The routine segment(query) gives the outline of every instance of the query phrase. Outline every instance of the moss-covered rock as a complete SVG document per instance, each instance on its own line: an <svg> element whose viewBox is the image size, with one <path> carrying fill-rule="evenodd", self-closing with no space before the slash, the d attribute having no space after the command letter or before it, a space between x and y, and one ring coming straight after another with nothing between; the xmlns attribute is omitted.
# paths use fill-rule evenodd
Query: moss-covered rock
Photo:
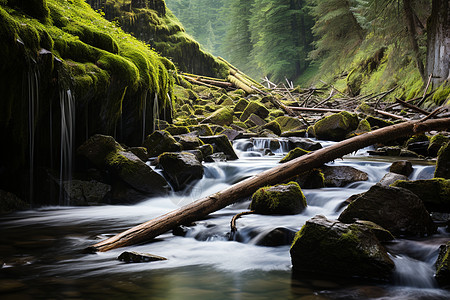
<svg viewBox="0 0 450 300"><path fill-rule="evenodd" d="M182 146L174 139L172 135L166 131L154 131L151 135L147 136L143 144L143 145L147 150L149 156L152 157L158 156L164 152L174 152L182 150Z"/></svg>
<svg viewBox="0 0 450 300"><path fill-rule="evenodd" d="M287 215L300 213L307 206L306 199L297 182L289 182L288 184L284 184L260 188L252 196L252 201L250 205L250 209L255 211L256 213L263 214Z"/></svg>
<svg viewBox="0 0 450 300"><path fill-rule="evenodd" d="M280 134L281 136L281 126L276 121L272 121L262 126L261 129L266 129L271 131L275 134L279 136Z"/></svg>
<svg viewBox="0 0 450 300"><path fill-rule="evenodd" d="M437 260L435 264L436 270L435 277L438 282L441 286L446 286L446 287L450 286L450 241L445 244L440 246L439 251L439 255Z"/></svg>
<svg viewBox="0 0 450 300"><path fill-rule="evenodd" d="M251 101L244 110L241 116L240 115L240 120L244 122L245 121L249 118L251 114L254 114L258 116L263 119L265 119L269 114L269 110L263 105L258 102L254 101Z"/></svg>
<svg viewBox="0 0 450 300"><path fill-rule="evenodd" d="M308 151L314 151L322 148L322 145L318 142L316 142L312 140L307 138L294 137L290 137L288 138L289 142L290 147L291 146L298 147L304 149Z"/></svg>
<svg viewBox="0 0 450 300"><path fill-rule="evenodd" d="M297 118L295 118L287 116L280 116L275 119L276 122L280 125L282 132L293 130L300 129L303 127L303 123Z"/></svg>
<svg viewBox="0 0 450 300"><path fill-rule="evenodd" d="M333 114L315 123L314 128L315 136L319 139L329 140L336 141L340 141L344 139L349 133L357 128L359 123L357 116L344 111L339 113Z"/></svg>
<svg viewBox="0 0 450 300"><path fill-rule="evenodd" d="M381 226L397 236L404 236L427 235L432 234L436 231L436 227L432 221L429 214L420 198L410 191L402 188L392 187L385 187L378 185L374 185L366 192L357 196L341 214L338 219L342 222L347 223L352 223L355 219L371 221Z"/></svg>
<svg viewBox="0 0 450 300"><path fill-rule="evenodd" d="M306 275L312 273L323 275L345 277L350 278L359 277L389 281L394 269L394 264L387 253L385 249L370 228L364 224L346 224L336 221L329 220L322 216L316 216L309 220L296 235L291 247L290 252L293 268L294 275Z"/></svg>
<svg viewBox="0 0 450 300"><path fill-rule="evenodd" d="M203 166L194 154L186 152L177 153L169 152L165 152L158 157L159 164L163 170L164 174L168 179L174 190L177 191L181 190L185 188L194 181L202 178L204 173Z"/></svg>
<svg viewBox="0 0 450 300"><path fill-rule="evenodd" d="M213 135L213 133L209 125L205 124L201 124L199 125L194 125L188 126L189 130L192 132L197 132L197 135L200 136L209 136Z"/></svg>
<svg viewBox="0 0 450 300"><path fill-rule="evenodd" d="M381 128L389 126L394 125L394 122L379 118L371 116L370 116L366 118L366 119L372 128L373 127Z"/></svg>
<svg viewBox="0 0 450 300"><path fill-rule="evenodd" d="M434 175L435 178L441 178L450 179L450 143L447 143L442 146L438 152L438 157L436 163L436 167Z"/></svg>
<svg viewBox="0 0 450 300"><path fill-rule="evenodd" d="M425 205L426 209L430 212L450 212L450 179L446 180L442 178L436 178L427 180L403 181L397 181L390 186L404 188L409 190L415 194L422 200Z"/></svg>
<svg viewBox="0 0 450 300"><path fill-rule="evenodd" d="M307 151L301 148L298 148L298 147L294 149L288 152L288 153L284 158L279 161L280 163L284 163L292 160L299 157L309 153L311 151Z"/></svg>
<svg viewBox="0 0 450 300"><path fill-rule="evenodd" d="M177 135L186 134L190 132L189 128L186 126L182 126L170 125L164 130L166 131L172 135L172 136Z"/></svg>
<svg viewBox="0 0 450 300"><path fill-rule="evenodd" d="M182 149L185 150L193 150L203 145L203 143L198 137L194 135L185 134L183 135L174 136L175 140L182 145Z"/></svg>
<svg viewBox="0 0 450 300"><path fill-rule="evenodd" d="M440 149L445 143L450 142L450 137L446 136L442 134L436 134L430 138L428 149L427 148L429 156L434 157L436 157Z"/></svg>
<svg viewBox="0 0 450 300"><path fill-rule="evenodd" d="M324 166L320 167L325 179L325 186L330 187L343 187L351 183L359 181L368 181L368 174L353 167L349 166Z"/></svg>
<svg viewBox="0 0 450 300"><path fill-rule="evenodd" d="M234 150L230 141L226 135L222 134L218 135L210 136L204 136L200 137L200 138L203 143L212 145L214 151L212 152L216 153L221 152L225 154L228 160L234 160L238 159L238 157Z"/></svg>
<svg viewBox="0 0 450 300"><path fill-rule="evenodd" d="M222 126L229 125L233 123L233 111L231 108L227 107L223 107L216 111L212 114L202 121L202 123L210 123Z"/></svg>

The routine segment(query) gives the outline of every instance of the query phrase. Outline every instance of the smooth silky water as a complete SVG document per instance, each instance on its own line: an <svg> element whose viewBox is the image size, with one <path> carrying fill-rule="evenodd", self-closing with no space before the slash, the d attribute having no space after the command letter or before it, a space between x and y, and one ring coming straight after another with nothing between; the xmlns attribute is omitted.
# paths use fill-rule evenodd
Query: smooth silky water
<svg viewBox="0 0 450 300"><path fill-rule="evenodd" d="M170 231L151 243L112 250L105 253L83 254L83 249L101 240L200 198L211 194L276 165L290 147L284 142L277 147L263 139L238 140L234 145L240 159L236 161L205 163L205 177L185 191L162 198L153 198L132 206L50 207L7 215L0 218L0 268L0 299L7 299L450 299L450 292L438 288L433 276L439 245L448 240L450 235L442 231L433 237L413 240L396 240L387 246L397 267L391 284L382 284L336 278L314 278L292 279L289 246L268 247L256 245L263 235L273 229L280 227L298 230L311 217L320 214L336 219L342 210L341 205L349 196L366 191L387 173L392 161L376 158L367 158L365 149L328 164L352 166L369 174L369 182L357 182L343 188L303 189L309 206L300 215L280 216L246 215L237 221L238 231L234 241L229 241L231 217L248 209L249 198L212 214L189 228L185 237L174 236ZM116 259L124 251L144 252L167 257L167 261L131 264L121 262ZM411 179L424 179L433 177L434 165L416 161ZM271 155L263 155L271 148ZM329 146L330 142L323 142L323 146Z"/></svg>

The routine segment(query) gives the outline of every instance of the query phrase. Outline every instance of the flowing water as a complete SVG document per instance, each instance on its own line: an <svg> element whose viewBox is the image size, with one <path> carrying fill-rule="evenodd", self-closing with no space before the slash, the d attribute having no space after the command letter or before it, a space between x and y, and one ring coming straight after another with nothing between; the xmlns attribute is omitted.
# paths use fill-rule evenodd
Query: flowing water
<svg viewBox="0 0 450 300"><path fill-rule="evenodd" d="M303 189L309 206L299 215L281 216L245 215L237 221L238 234L230 241L230 221L233 215L248 209L248 199L214 213L207 218L186 229L185 238L168 232L152 243L112 250L105 253L83 254L81 250L109 236L222 189L276 165L289 148L282 142L277 146L264 140L238 140L234 145L240 157L238 161L205 163L205 177L184 192L174 193L168 197L152 198L133 206L50 207L2 216L0 220L0 273L0 299L450 299L450 293L437 287L433 274L439 246L449 239L449 235L442 232L426 239L396 240L387 247L396 264L396 271L391 284L381 284L335 278L316 278L292 279L289 245L272 247L258 245L265 233L275 228L298 230L309 219L318 214L336 219L342 209L340 204L351 195L363 192L382 178L389 168L390 161L366 158L364 150L329 164L352 166L369 174L369 181L353 183L344 188ZM165 257L168 261L128 264L116 260L120 253L126 250L149 253ZM415 163L412 179L432 178L434 166L426 163Z"/></svg>

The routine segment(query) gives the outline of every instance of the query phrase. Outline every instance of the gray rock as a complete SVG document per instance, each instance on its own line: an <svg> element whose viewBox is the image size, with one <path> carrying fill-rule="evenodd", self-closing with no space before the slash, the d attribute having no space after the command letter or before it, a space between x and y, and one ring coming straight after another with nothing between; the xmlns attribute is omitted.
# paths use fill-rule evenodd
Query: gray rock
<svg viewBox="0 0 450 300"><path fill-rule="evenodd" d="M86 181L74 179L70 181L64 181L63 184L64 190L69 200L70 205L85 205L102 203L106 196L111 190L111 186L94 180Z"/></svg>
<svg viewBox="0 0 450 300"><path fill-rule="evenodd" d="M202 178L204 172L203 167L201 163L194 154L186 152L177 153L175 152L166 152L159 156L159 164L163 170L164 174L168 179L172 186L175 191L183 190L189 183Z"/></svg>
<svg viewBox="0 0 450 300"><path fill-rule="evenodd" d="M231 143L227 137L226 135L220 134L221 135L209 136L202 136L200 137L201 141L205 143L206 144L210 144L213 146L214 152L215 153L219 152L223 152L226 156L228 160L234 160L238 159L238 157L233 148Z"/></svg>
<svg viewBox="0 0 450 300"><path fill-rule="evenodd" d="M123 261L127 263L141 263L145 262L162 261L167 260L167 258L151 254L145 253L141 253L130 251L131 252L126 251L119 255L118 260Z"/></svg>
<svg viewBox="0 0 450 300"><path fill-rule="evenodd" d="M312 151L317 150L322 148L322 146L319 142L315 142L307 138L293 137L288 138L288 139L293 148L301 148L308 151Z"/></svg>
<svg viewBox="0 0 450 300"><path fill-rule="evenodd" d="M391 165L389 170L390 172L400 174L405 176L409 176L413 171L412 163L408 161L404 160L400 160L395 162Z"/></svg>
<svg viewBox="0 0 450 300"><path fill-rule="evenodd" d="M181 144L177 143L171 134L166 131L154 131L151 135L147 136L145 140L143 145L147 150L149 157L154 157L159 155L165 152L172 152L181 151L182 147Z"/></svg>
<svg viewBox="0 0 450 300"><path fill-rule="evenodd" d="M398 180L402 180L406 181L410 179L404 175L388 172L383 177L378 183L383 186L389 186Z"/></svg>
<svg viewBox="0 0 450 300"><path fill-rule="evenodd" d="M325 186L330 187L343 187L351 183L358 181L368 181L368 174L355 168L348 166L322 166L321 169L325 179Z"/></svg>
<svg viewBox="0 0 450 300"><path fill-rule="evenodd" d="M343 277L361 277L388 281L394 269L394 264L370 227L363 224L345 224L335 220L329 220L323 216L316 216L307 222L297 234L291 247L290 252L293 267L294 275L299 275L311 273Z"/></svg>

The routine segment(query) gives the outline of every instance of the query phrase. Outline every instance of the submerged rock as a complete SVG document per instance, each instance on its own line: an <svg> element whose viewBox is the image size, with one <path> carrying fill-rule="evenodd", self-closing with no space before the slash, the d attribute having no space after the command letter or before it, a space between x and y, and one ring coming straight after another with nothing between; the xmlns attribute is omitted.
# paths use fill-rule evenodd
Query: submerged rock
<svg viewBox="0 0 450 300"><path fill-rule="evenodd" d="M157 261L163 261L168 259L166 258L152 254L144 253L140 253L132 251L126 251L119 255L118 260L123 261L127 263L139 263Z"/></svg>
<svg viewBox="0 0 450 300"><path fill-rule="evenodd" d="M145 140L143 145L147 150L149 156L154 157L159 155L165 152L174 152L181 151L182 147L167 131L154 131L151 135L147 136Z"/></svg>
<svg viewBox="0 0 450 300"><path fill-rule="evenodd" d="M437 157L436 167L434 175L435 178L441 178L450 179L450 143L445 143L440 149L438 153L438 159Z"/></svg>
<svg viewBox="0 0 450 300"><path fill-rule="evenodd" d="M226 156L228 160L233 160L238 159L238 157L233 148L231 143L226 135L220 134L221 135L209 136L201 136L200 139L203 143L212 145L213 149L214 149L214 153L221 152L223 152Z"/></svg>
<svg viewBox="0 0 450 300"><path fill-rule="evenodd" d="M256 240L256 245L265 246L270 246L272 247L286 245L291 245L296 233L294 230L283 227L279 227L262 234L262 236L258 237L257 242Z"/></svg>
<svg viewBox="0 0 450 300"><path fill-rule="evenodd" d="M344 111L344 112L337 113L320 120L314 124L314 128L315 136L319 139L336 141L340 141L344 139L347 135L358 127L359 122L357 116Z"/></svg>
<svg viewBox="0 0 450 300"><path fill-rule="evenodd" d="M404 188L409 190L418 196L423 202L428 211L439 212L450 212L450 179L446 180L442 178L435 178L427 180L405 181L399 181L395 182L392 186L397 187Z"/></svg>
<svg viewBox="0 0 450 300"><path fill-rule="evenodd" d="M355 168L348 166L322 166L321 169L325 179L325 186L330 187L343 187L351 183L358 181L368 181L368 174Z"/></svg>
<svg viewBox="0 0 450 300"><path fill-rule="evenodd" d="M432 221L429 214L420 198L408 190L402 188L390 187L386 187L379 185L374 185L366 192L361 194L352 202L348 206L339 216L338 220L345 223L351 223L357 220L366 220L371 221L381 226L397 236L403 236L428 235L432 234L436 231L436 227Z"/></svg>
<svg viewBox="0 0 450 300"><path fill-rule="evenodd" d="M249 208L260 214L273 214L286 215L297 214L304 210L307 205L305 196L304 196L298 183L294 182L288 182L290 183L260 188L252 196L252 201Z"/></svg>
<svg viewBox="0 0 450 300"><path fill-rule="evenodd" d="M400 174L408 177L413 171L412 163L408 161L404 160L400 160L400 161L393 162L389 170L390 172Z"/></svg>
<svg viewBox="0 0 450 300"><path fill-rule="evenodd" d="M388 280L394 269L394 264L372 230L366 224L345 224L338 221L329 220L323 216L318 215L308 221L296 235L290 251L294 275L299 275L313 273L343 277L361 277L382 280Z"/></svg>
<svg viewBox="0 0 450 300"><path fill-rule="evenodd" d="M166 175L174 190L177 191L181 190L186 187L189 183L202 178L204 172L203 167L201 163L194 154L186 152L177 153L171 152L166 152L159 156L159 164L163 170L164 174Z"/></svg>
<svg viewBox="0 0 450 300"><path fill-rule="evenodd" d="M439 255L437 260L435 264L436 270L435 277L438 282L441 286L450 286L450 242L448 242L444 245L441 245L439 249Z"/></svg>

